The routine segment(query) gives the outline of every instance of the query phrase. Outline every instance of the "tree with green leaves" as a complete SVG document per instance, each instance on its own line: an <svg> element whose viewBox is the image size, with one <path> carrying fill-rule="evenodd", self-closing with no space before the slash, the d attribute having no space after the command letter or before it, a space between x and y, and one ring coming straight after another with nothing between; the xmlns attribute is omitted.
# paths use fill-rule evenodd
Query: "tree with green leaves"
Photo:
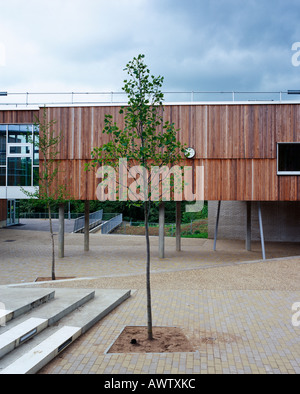
<svg viewBox="0 0 300 394"><path fill-rule="evenodd" d="M39 136L32 142L39 151L40 168L39 175L39 185L33 193L23 190L24 193L31 199L35 200L37 199L43 203L47 209L49 218L49 223L52 251L52 255L51 274L52 280L56 280L55 269L55 245L52 218L52 205L54 202L59 203L67 202L68 198L65 185L60 185L57 181L59 169L59 161L57 158L59 154L58 147L59 144L62 139L62 133L57 134L53 128L57 121L54 120L47 122L47 118L46 109L44 108L42 120L36 117L35 128L39 130Z"/></svg>
<svg viewBox="0 0 300 394"><path fill-rule="evenodd" d="M163 104L164 96L161 90L164 78L151 75L150 71L144 61L144 55L139 55L126 65L125 71L129 74L129 79L125 80L123 90L128 96L128 105L121 108L120 113L124 118L124 127L120 128L110 115L106 115L103 132L111 137L109 142L92 150L92 163L86 168L104 166L111 167L120 171L120 162L126 163L126 169L128 177L135 181L135 189L130 185L120 184L120 178L116 190L119 200L124 201L124 189L126 187L129 194L125 194L134 204L144 204L144 215L146 239L146 275L148 334L149 340L153 340L151 296L150 273L150 253L149 220L152 189L149 184L154 181L151 175L153 167L159 169L174 165L181 160L186 148L177 139L178 131L172 123L163 121ZM156 186L159 190L159 201L163 200L161 192L161 186L158 181ZM134 172L137 166L141 166L145 171Z"/></svg>

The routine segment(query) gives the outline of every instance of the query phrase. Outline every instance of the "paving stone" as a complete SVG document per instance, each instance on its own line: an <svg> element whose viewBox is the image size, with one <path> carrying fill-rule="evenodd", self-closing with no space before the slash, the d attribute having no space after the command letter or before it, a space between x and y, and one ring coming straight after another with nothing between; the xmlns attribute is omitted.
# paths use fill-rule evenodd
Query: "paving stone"
<svg viewBox="0 0 300 394"><path fill-rule="evenodd" d="M126 325L146 325L146 294L144 289L138 289L128 301L120 306L66 349L62 355L51 362L38 373L47 374L111 373L129 374L134 373L155 373L159 371L172 374L185 373L261 374L275 373L300 374L300 328L292 327L292 305L296 302L300 302L300 289L292 290L251 289L247 290L201 288L201 280L198 288L176 289L154 289L152 293L154 325L166 325L180 327L188 337L195 341L195 352L186 354L142 354L137 356L121 354L116 358L105 352ZM91 250L87 253L83 253L83 237L79 235L66 234L66 259L57 259L57 275L64 276L113 278L122 276L129 279L133 275L144 274L145 269L143 237L111 236L100 237L96 234L91 236ZM157 239L151 237L152 253L152 270L157 273L178 272L183 281L188 270L206 270L210 267L250 266L262 257L259 244L254 244L253 252L244 252L244 242L220 241L217 253L212 253L212 240L188 240L183 242L184 251L180 254L174 252L175 239L166 239L167 258L162 261L157 256ZM51 251L47 234L34 234L28 231L26 236L20 232L5 232L0 229L1 273L0 284L30 282L39 276L49 276ZM279 245L274 244L266 246L269 255L275 258L300 255L300 245ZM205 336L218 338L211 344L205 344L199 340ZM3 239L18 239L14 244L3 243Z"/></svg>

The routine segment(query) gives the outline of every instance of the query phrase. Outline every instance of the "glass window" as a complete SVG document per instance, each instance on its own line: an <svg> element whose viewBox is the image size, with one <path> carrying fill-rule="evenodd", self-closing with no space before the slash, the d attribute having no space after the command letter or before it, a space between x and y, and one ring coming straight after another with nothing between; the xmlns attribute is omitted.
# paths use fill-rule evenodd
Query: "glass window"
<svg viewBox="0 0 300 394"><path fill-rule="evenodd" d="M39 135L40 134L36 133L34 135L34 160L33 165L39 165Z"/></svg>
<svg viewBox="0 0 300 394"><path fill-rule="evenodd" d="M300 175L300 143L279 143L278 146L277 163L278 161L278 175Z"/></svg>
<svg viewBox="0 0 300 394"><path fill-rule="evenodd" d="M0 125L0 165L6 165L6 126Z"/></svg>
<svg viewBox="0 0 300 394"><path fill-rule="evenodd" d="M0 167L0 186L6 186L6 167Z"/></svg>
<svg viewBox="0 0 300 394"><path fill-rule="evenodd" d="M33 186L39 186L39 167L33 167Z"/></svg>
<svg viewBox="0 0 300 394"><path fill-rule="evenodd" d="M31 180L32 162L31 158L25 157L18 157L14 158L8 158L8 186L31 186Z"/></svg>
<svg viewBox="0 0 300 394"><path fill-rule="evenodd" d="M18 187L23 186L23 187L38 186L39 180L39 149L38 145L39 141L39 129L38 125L29 125L31 124L19 125L14 124L8 125L0 124L0 186Z"/></svg>
<svg viewBox="0 0 300 394"><path fill-rule="evenodd" d="M10 146L9 153L10 155L15 154L22 155L26 155L30 154L30 146Z"/></svg>
<svg viewBox="0 0 300 394"><path fill-rule="evenodd" d="M16 143L21 144L30 143L32 139L32 126L28 125L9 125L8 130L8 143Z"/></svg>

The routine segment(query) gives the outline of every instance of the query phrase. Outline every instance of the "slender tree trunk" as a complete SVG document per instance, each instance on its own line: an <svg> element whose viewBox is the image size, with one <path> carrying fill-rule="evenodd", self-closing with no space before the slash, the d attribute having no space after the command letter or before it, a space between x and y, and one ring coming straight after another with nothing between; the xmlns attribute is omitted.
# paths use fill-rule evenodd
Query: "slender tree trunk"
<svg viewBox="0 0 300 394"><path fill-rule="evenodd" d="M50 227L50 231L52 246L52 280L54 281L56 280L55 271L55 247L54 238L52 222L51 213L51 208L49 203L48 205L49 221Z"/></svg>
<svg viewBox="0 0 300 394"><path fill-rule="evenodd" d="M148 219L149 213L149 204L146 200L144 204L145 222L146 246L147 252L146 274L146 278L147 298L147 307L148 329L148 338L149 340L153 340L152 318L151 294L150 273L150 248L149 227Z"/></svg>

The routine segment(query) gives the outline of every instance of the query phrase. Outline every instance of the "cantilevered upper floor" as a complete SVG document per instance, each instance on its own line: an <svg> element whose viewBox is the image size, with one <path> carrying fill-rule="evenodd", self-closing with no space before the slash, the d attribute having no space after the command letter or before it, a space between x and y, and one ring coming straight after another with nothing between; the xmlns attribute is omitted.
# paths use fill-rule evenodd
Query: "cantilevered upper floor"
<svg viewBox="0 0 300 394"><path fill-rule="evenodd" d="M171 122L179 129L178 140L195 150L195 156L190 159L184 158L181 164L194 167L204 166L204 200L253 201L300 201L300 102L294 100L296 96L277 91L277 99L270 99L267 93L262 99L237 100L238 93L233 93L227 101L205 101L176 102L164 104L163 120ZM0 139L1 143L0 184L0 198L22 198L11 196L20 181L22 186L31 187L35 186L35 173L38 167L37 160L38 154L19 134L23 128L31 128L33 137L36 132L33 125L36 117L41 118L45 107L47 121L56 120L55 130L62 132L63 138L58 148L59 152L58 158L61 162L58 182L67 186L69 193L74 199L87 200L95 200L98 181L94 173L84 172L84 166L91 158L92 149L108 141L108 136L102 133L105 115L110 114L121 128L124 124L124 118L119 113L121 103L101 102L77 102L74 93L72 102L67 103L63 101L39 106L35 103L29 102L21 107L8 103L2 106L0 97ZM192 99L197 99L196 91Z"/></svg>

